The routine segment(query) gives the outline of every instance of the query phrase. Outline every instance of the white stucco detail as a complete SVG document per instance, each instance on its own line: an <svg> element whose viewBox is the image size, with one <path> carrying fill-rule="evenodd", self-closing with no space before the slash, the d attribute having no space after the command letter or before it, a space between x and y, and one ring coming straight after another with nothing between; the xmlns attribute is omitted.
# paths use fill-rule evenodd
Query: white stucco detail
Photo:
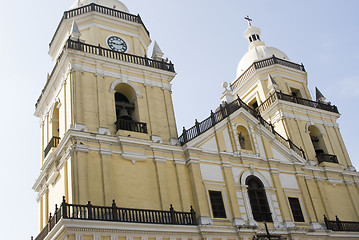
<svg viewBox="0 0 359 240"><path fill-rule="evenodd" d="M204 164L200 164L201 173L203 181L204 180L214 181L218 181L222 182L224 181L223 178L221 167L217 165Z"/></svg>
<svg viewBox="0 0 359 240"><path fill-rule="evenodd" d="M239 184L239 181L240 175L243 169L241 168L232 168L232 172L235 184Z"/></svg>
<svg viewBox="0 0 359 240"><path fill-rule="evenodd" d="M262 157L266 157L264 148L262 140L260 136L259 135L255 135L257 142L259 150L260 156Z"/></svg>
<svg viewBox="0 0 359 240"><path fill-rule="evenodd" d="M233 152L233 150L231 144L230 138L229 135L228 130L227 128L223 130L223 135L226 148L226 151L229 152Z"/></svg>
<svg viewBox="0 0 359 240"><path fill-rule="evenodd" d="M218 151L218 149L216 141L214 137L211 138L211 139L206 142L202 145L199 147L204 150L214 151Z"/></svg>
<svg viewBox="0 0 359 240"><path fill-rule="evenodd" d="M115 90L116 85L121 84L119 83L123 83L127 84L132 87L135 92L137 97L140 98L144 97L143 96L137 86L135 85L131 82L121 78L119 79L118 79L112 82L111 87L110 85L110 89L109 91L113 93L117 92Z"/></svg>
<svg viewBox="0 0 359 240"><path fill-rule="evenodd" d="M273 184L271 178L270 173L266 171L259 171L262 176L264 176L265 180L269 183L266 183L269 185L266 185L265 181L261 178L260 179L263 183L265 186L266 187L273 186ZM258 175L254 174L255 176L259 177Z"/></svg>
<svg viewBox="0 0 359 240"><path fill-rule="evenodd" d="M271 147L273 155L273 158L278 160L282 162L290 162L287 158L275 149L276 148Z"/></svg>
<svg viewBox="0 0 359 240"><path fill-rule="evenodd" d="M294 175L286 174L279 174L280 181L283 188L298 189L299 189L299 187L297 183L296 177Z"/></svg>

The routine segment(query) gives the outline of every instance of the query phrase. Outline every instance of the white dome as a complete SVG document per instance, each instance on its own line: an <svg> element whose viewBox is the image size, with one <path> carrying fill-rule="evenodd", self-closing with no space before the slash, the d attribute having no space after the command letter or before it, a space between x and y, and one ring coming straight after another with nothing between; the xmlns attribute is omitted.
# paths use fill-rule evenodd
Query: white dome
<svg viewBox="0 0 359 240"><path fill-rule="evenodd" d="M71 5L70 9L72 9L90 4L91 3L95 3L99 5L114 9L128 13L129 13L129 11L127 7L121 2L117 0L75 0L73 4Z"/></svg>
<svg viewBox="0 0 359 240"><path fill-rule="evenodd" d="M263 45L258 45L260 46L255 46L249 49L247 53L242 57L238 65L237 70L237 78L245 71L248 69L253 62L272 57L274 55L278 58L289 60L289 59L286 54L283 53L283 52L276 48Z"/></svg>

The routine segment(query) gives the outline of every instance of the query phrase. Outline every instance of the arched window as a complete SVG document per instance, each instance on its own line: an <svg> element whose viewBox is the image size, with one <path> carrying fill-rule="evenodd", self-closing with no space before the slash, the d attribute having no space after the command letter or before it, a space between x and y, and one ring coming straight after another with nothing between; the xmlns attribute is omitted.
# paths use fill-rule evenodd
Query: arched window
<svg viewBox="0 0 359 240"><path fill-rule="evenodd" d="M310 137L315 151L317 156L321 154L326 154L327 152L327 150L321 133L319 129L313 125L311 125L308 128L309 133L310 131Z"/></svg>
<svg viewBox="0 0 359 240"><path fill-rule="evenodd" d="M249 134L247 130L244 126L239 126L238 125L237 130L239 145L241 150L252 150L252 148Z"/></svg>
<svg viewBox="0 0 359 240"><path fill-rule="evenodd" d="M120 130L124 130L145 133L147 133L147 127L146 123L139 122L139 114L138 107L137 96L136 92L133 87L128 84L124 83L118 83L114 88L115 93L114 94L115 105L116 119L116 131Z"/></svg>
<svg viewBox="0 0 359 240"><path fill-rule="evenodd" d="M254 219L258 222L262 222L264 221L269 222L273 222L271 214L263 184L257 177L253 176L249 176L246 180L246 185L248 185L248 195Z"/></svg>

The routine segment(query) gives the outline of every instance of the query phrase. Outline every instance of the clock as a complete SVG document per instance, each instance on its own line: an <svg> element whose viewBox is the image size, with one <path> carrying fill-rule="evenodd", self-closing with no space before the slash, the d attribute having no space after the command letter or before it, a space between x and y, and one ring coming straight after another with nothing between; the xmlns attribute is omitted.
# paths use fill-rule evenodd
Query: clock
<svg viewBox="0 0 359 240"><path fill-rule="evenodd" d="M115 51L122 52L126 52L127 48L127 45L125 41L119 37L115 36L110 36L107 40L107 44L109 48Z"/></svg>

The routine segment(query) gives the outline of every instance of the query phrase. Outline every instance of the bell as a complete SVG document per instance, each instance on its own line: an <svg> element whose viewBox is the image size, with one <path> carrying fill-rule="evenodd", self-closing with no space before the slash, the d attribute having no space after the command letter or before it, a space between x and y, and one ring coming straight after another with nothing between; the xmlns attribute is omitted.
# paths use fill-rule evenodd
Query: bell
<svg viewBox="0 0 359 240"><path fill-rule="evenodd" d="M121 108L119 111L119 119L130 120L132 120L132 118L128 113L127 109L125 108Z"/></svg>

